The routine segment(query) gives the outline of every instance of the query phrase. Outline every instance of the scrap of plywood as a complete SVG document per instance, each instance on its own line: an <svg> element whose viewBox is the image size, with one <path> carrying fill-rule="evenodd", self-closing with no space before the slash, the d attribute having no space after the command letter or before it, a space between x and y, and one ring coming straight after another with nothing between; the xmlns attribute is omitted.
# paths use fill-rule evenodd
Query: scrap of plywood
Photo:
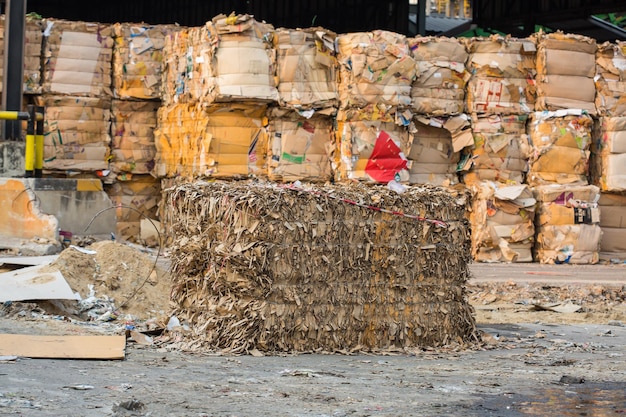
<svg viewBox="0 0 626 417"><path fill-rule="evenodd" d="M75 301L76 296L63 276L60 271L52 270L46 265L25 268L0 274L0 302L13 301L36 300L70 299Z"/></svg>
<svg viewBox="0 0 626 417"><path fill-rule="evenodd" d="M1 334L0 339L0 356L8 356L13 355L22 357L41 358L84 359L124 359L126 338L122 336L47 336L12 334Z"/></svg>

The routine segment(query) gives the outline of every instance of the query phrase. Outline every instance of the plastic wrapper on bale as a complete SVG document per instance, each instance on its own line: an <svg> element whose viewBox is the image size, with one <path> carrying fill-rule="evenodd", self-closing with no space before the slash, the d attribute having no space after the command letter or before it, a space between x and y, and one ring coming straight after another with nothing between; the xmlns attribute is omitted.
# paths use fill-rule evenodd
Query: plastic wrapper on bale
<svg viewBox="0 0 626 417"><path fill-rule="evenodd" d="M401 195L383 186L370 186L360 183L321 186L279 185L262 182L218 182L185 183L164 190L166 211L162 219L173 238L172 257L174 315L189 326L189 331L171 336L180 349L202 349L240 353L256 350L267 352L306 351L347 352L431 347L474 342L477 337L472 307L467 303L464 286L469 277L470 247L469 230L465 216L466 196L435 187L408 187Z"/></svg>

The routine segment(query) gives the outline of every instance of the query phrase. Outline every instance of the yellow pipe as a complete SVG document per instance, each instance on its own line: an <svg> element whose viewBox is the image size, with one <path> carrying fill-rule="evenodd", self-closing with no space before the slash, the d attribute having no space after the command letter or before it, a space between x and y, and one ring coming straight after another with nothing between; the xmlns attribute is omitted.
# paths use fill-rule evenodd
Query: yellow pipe
<svg viewBox="0 0 626 417"><path fill-rule="evenodd" d="M27 177L32 177L34 172L35 152L35 135L29 134L26 135L25 150L25 169Z"/></svg>
<svg viewBox="0 0 626 417"><path fill-rule="evenodd" d="M28 112L8 111L0 111L0 119L5 120L27 120L31 117L30 116Z"/></svg>

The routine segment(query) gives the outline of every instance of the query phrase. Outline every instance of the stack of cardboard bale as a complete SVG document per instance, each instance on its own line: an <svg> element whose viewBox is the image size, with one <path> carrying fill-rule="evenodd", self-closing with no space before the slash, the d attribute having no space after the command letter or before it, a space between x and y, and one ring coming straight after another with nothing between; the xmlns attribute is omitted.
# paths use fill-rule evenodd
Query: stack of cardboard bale
<svg viewBox="0 0 626 417"><path fill-rule="evenodd" d="M219 15L202 27L184 29L173 34L167 39L164 52L165 56L163 107L158 112L158 127L155 133L157 151L155 173L160 177L184 176L189 178L206 177L230 178L266 175L267 140L266 123L266 104L278 100L275 76L275 58L271 43L273 30L271 25L258 22L248 15Z"/></svg>
<svg viewBox="0 0 626 417"><path fill-rule="evenodd" d="M44 24L43 102L45 106L44 147L44 169L60 174L71 172L84 172L93 173L109 167L110 147L111 70L113 44L113 34L111 25L48 19Z"/></svg>
<svg viewBox="0 0 626 417"><path fill-rule="evenodd" d="M333 179L332 165L334 153L333 119L336 113L338 102L336 83L337 62L335 48L335 34L321 28L307 29L278 29L274 35L274 46L277 53L276 57L278 81L279 106L270 110L269 117L268 174L270 179L277 181L288 181L303 180L321 182Z"/></svg>
<svg viewBox="0 0 626 417"><path fill-rule="evenodd" d="M603 261L622 262L626 260L626 42L606 43L599 46L596 57L597 69L596 84L597 88L596 105L600 117L596 124L592 146L592 160L591 171L593 183L601 189L601 196L598 203L602 213L600 224L603 232L600 257Z"/></svg>
<svg viewBox="0 0 626 417"><path fill-rule="evenodd" d="M598 205L599 193L598 188L589 184L589 161L593 127L592 115L596 114L594 77L596 45L594 40L576 35L565 35L561 33L547 34L540 33L537 37L538 45L537 69L538 79L538 96L536 109L542 111L533 113L527 126L532 145L532 153L528 178L539 204L536 225L537 229L535 251L536 260L542 263L598 263L601 235Z"/></svg>
<svg viewBox="0 0 626 417"><path fill-rule="evenodd" d="M386 183L392 181L408 181L409 176L407 155L412 142L412 136L408 129L412 116L409 110L411 102L411 87L416 70L414 59L410 56L406 36L386 31L378 31L345 34L338 37L338 56L340 69L338 82L340 107L337 117L337 141L340 149L336 158L338 169L336 176L338 180L359 180Z"/></svg>
<svg viewBox="0 0 626 417"><path fill-rule="evenodd" d="M457 172L462 148L473 143L468 116L463 113L465 93L465 85L470 75L465 67L468 55L464 44L455 39L427 37L417 37L408 40L411 54L416 63L416 77L411 88L411 110L417 114L411 125L411 131L414 136L409 154L409 184L456 185L459 181Z"/></svg>
<svg viewBox="0 0 626 417"><path fill-rule="evenodd" d="M42 27L43 22L40 17L33 15L27 15L25 21L24 47L23 78L23 92L26 94L37 94L41 93L41 62L43 31ZM6 15L0 15L0 95L3 91L4 51L4 46L5 25Z"/></svg>
<svg viewBox="0 0 626 417"><path fill-rule="evenodd" d="M483 262L533 262L532 251L534 239L535 200L530 189L525 183L530 147L525 131L527 118L535 102L534 78L535 68L535 46L530 39L518 39L494 35L489 38L478 38L470 40L468 66L472 76L468 84L466 107L472 113L473 147L462 163L471 169L462 178L474 195L469 217L472 225L472 249L475 260Z"/></svg>
<svg viewBox="0 0 626 417"><path fill-rule="evenodd" d="M156 119L157 111L160 106L163 51L166 37L173 31L177 30L177 26L152 26L141 24L122 23L114 26L115 45L113 51L113 96L111 112L112 122L112 143L111 166L112 176L117 182L106 190L117 208L117 231L119 236L128 240L132 240L141 235L141 218L157 219L157 209L160 198L160 181L149 174L154 170L156 150L153 131L156 127Z"/></svg>

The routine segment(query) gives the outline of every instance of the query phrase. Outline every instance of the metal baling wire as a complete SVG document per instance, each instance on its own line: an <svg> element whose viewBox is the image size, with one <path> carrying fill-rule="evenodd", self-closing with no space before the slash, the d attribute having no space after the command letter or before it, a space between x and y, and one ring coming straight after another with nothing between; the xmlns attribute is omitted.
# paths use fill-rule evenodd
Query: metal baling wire
<svg viewBox="0 0 626 417"><path fill-rule="evenodd" d="M84 230L85 233L94 221L100 215L104 212L112 209L123 208L135 211L148 220L152 224L156 231L158 236L159 246L155 259L151 269L148 273L146 277L139 287L136 288L133 293L126 298L122 304L117 307L122 309L131 299L137 295L137 294L144 286L149 279L153 271L155 271L161 250L162 237L157 227L153 221L143 213L136 208L121 204L113 206L108 207L97 212L92 218Z"/></svg>

